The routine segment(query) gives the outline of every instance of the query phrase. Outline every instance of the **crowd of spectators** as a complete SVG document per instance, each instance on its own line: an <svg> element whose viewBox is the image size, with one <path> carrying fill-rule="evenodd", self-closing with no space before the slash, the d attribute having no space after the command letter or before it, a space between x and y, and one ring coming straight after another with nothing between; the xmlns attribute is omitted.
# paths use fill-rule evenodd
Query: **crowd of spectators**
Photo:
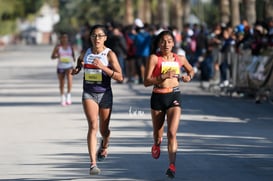
<svg viewBox="0 0 273 181"><path fill-rule="evenodd" d="M202 83L207 81L222 87L230 86L234 83L232 77L237 73L232 70L232 58L229 53L239 54L246 50L251 52L252 58L265 54L269 55L273 47L273 18L262 21L257 21L254 25L249 24L247 20L242 20L240 24L234 27L228 24L217 24L213 27L208 27L202 24L184 24L182 32L179 32L177 27L166 27L158 25L143 23L140 19L136 19L132 25L124 26L120 24L109 21L106 25L108 29L108 36L106 44L111 49L116 52L123 71L125 83L129 83L142 84L144 75L145 65L149 55L156 50L154 43L154 37L160 33L163 29L168 29L173 32L176 39L176 53L185 55L191 64L195 69L197 76L194 78ZM87 31L82 34L82 48L84 49L89 46Z"/></svg>

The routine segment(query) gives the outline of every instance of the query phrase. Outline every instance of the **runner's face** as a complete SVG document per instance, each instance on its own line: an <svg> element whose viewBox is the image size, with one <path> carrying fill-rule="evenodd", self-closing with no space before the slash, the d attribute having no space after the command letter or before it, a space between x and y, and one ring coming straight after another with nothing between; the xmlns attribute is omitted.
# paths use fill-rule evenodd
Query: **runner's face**
<svg viewBox="0 0 273 181"><path fill-rule="evenodd" d="M95 29L92 33L90 37L92 42L93 46L98 48L104 46L104 42L106 41L107 37L103 30L101 29Z"/></svg>
<svg viewBox="0 0 273 181"><path fill-rule="evenodd" d="M63 44L67 44L68 42L68 35L62 35L60 39L61 43Z"/></svg>
<svg viewBox="0 0 273 181"><path fill-rule="evenodd" d="M162 52L171 52L174 46L174 42L172 36L168 35L164 35L161 39L159 43L159 47Z"/></svg>

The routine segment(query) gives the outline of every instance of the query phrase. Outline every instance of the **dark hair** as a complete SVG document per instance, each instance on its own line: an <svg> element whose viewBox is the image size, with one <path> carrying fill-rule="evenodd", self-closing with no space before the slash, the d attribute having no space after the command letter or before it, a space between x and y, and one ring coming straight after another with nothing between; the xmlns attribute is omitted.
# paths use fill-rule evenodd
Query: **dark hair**
<svg viewBox="0 0 273 181"><path fill-rule="evenodd" d="M61 39L63 37L67 36L69 39L69 34L67 32L63 31L62 30L59 34L59 38Z"/></svg>
<svg viewBox="0 0 273 181"><path fill-rule="evenodd" d="M161 32L160 33L158 36L159 41L161 39L162 39L163 36L168 35L172 37L173 41L175 41L175 38L172 32L173 31L167 30L165 30Z"/></svg>
<svg viewBox="0 0 273 181"><path fill-rule="evenodd" d="M174 41L174 45L175 43L175 38L172 32L173 31L167 30L163 30L165 31L160 32L154 39L152 44L151 53L156 53L159 43L163 36L167 35L171 36L173 41Z"/></svg>
<svg viewBox="0 0 273 181"><path fill-rule="evenodd" d="M60 31L59 34L60 37L66 35L67 35L69 34L65 31Z"/></svg>
<svg viewBox="0 0 273 181"><path fill-rule="evenodd" d="M96 29L101 29L107 36L107 31L106 26L98 24L93 26L92 25L90 32L90 36L94 31Z"/></svg>

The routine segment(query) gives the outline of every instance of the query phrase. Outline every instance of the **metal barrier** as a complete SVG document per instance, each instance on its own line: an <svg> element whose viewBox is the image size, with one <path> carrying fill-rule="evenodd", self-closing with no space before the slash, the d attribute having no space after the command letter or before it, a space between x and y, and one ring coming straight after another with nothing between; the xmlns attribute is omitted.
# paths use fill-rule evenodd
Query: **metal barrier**
<svg viewBox="0 0 273 181"><path fill-rule="evenodd" d="M257 99L261 97L265 96L269 99L272 99L273 95L273 51L271 50L265 54L258 56L251 56L251 50L247 50L242 50L239 54L231 51L221 56L227 56L228 65L229 69L227 73L228 79L228 85L218 85L220 92L232 96L235 91L238 94L242 94L255 97ZM213 90L217 90L213 84L214 88Z"/></svg>

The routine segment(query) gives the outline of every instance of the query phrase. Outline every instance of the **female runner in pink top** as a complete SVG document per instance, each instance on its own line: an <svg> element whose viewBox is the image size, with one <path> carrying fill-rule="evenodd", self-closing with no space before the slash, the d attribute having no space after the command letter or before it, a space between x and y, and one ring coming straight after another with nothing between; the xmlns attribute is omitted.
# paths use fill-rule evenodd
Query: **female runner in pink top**
<svg viewBox="0 0 273 181"><path fill-rule="evenodd" d="M153 127L153 131L154 143L151 150L153 159L158 159L160 155L160 145L162 141L164 126L165 117L166 115L167 127L168 150L169 158L169 166L166 172L166 176L173 178L175 175L176 168L175 166L177 147L177 142L176 135L178 128L180 120L181 110L181 105L179 85L179 80L182 80L184 82L188 82L192 79L194 75L194 71L192 67L184 56L177 55L172 51L174 47L175 43L174 37L171 31L162 31L157 37L155 46L158 48L158 51L150 56L146 66L144 80L144 86L154 86L150 101L151 107L151 111ZM180 71L182 67L184 68L188 75L180 75Z"/></svg>

